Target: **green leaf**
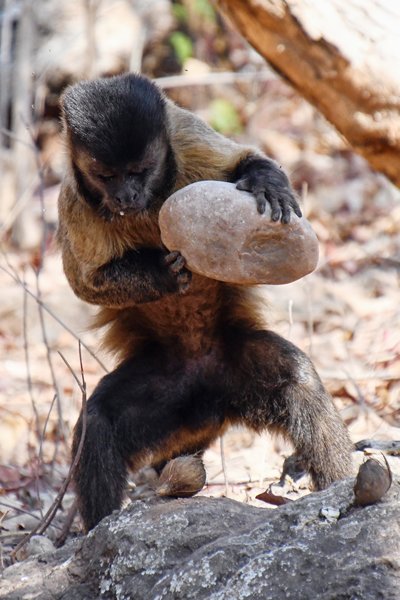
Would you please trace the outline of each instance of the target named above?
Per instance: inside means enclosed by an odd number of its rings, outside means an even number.
[[[193,55],[193,45],[191,39],[185,34],[179,31],[175,31],[177,32],[172,33],[169,39],[171,45],[181,65],[183,65],[185,61]]]
[[[196,0],[194,6],[195,10],[199,15],[212,22],[216,22],[216,13],[214,9],[209,0]]]
[[[172,13],[173,15],[177,20],[178,21],[182,23],[186,23],[188,19],[188,12],[186,7],[180,4],[175,4],[175,2],[172,6]]]
[[[237,110],[231,102],[225,99],[220,98],[211,102],[210,107],[210,123],[213,128],[224,134],[234,134],[242,132],[242,125]]]

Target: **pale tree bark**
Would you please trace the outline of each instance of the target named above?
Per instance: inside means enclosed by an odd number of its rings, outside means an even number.
[[[363,155],[373,167],[383,173],[400,187],[400,3],[392,0],[217,0],[217,5],[262,56],[336,127],[356,151]]]
[[[21,12],[15,42],[16,52],[11,83],[11,96],[12,110],[11,129],[12,135],[11,144],[15,173],[15,192],[16,204],[14,208],[16,216],[12,230],[12,239],[19,248],[24,249],[36,247],[40,242],[42,233],[39,224],[34,218],[32,198],[32,190],[38,182],[37,168],[32,138],[32,119],[33,87],[32,58],[35,46],[36,26],[34,16],[34,0],[25,0],[21,5]]]

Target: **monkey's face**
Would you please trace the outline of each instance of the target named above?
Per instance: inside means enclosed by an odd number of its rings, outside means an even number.
[[[175,164],[169,139],[164,99],[159,89],[146,78],[133,74],[118,76],[79,83],[67,89],[62,99],[62,110],[65,134],[74,173],[80,192],[80,196],[105,218],[132,212],[155,210],[172,189],[175,175]]]
[[[84,150],[80,150],[75,159],[75,163],[87,187],[93,195],[97,197],[104,214],[120,215],[152,209],[161,184],[165,177],[165,166],[168,149],[167,141],[159,137],[147,145],[143,154],[139,160],[131,160],[119,165],[108,165]]]

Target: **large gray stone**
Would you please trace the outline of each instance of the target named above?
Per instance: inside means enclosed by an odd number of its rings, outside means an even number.
[[[313,494],[274,510],[253,507],[225,499],[196,498],[175,500],[154,499],[134,502],[130,507],[105,519],[85,538],[78,540],[58,551],[33,558],[5,570],[0,585],[0,597],[9,600],[36,598],[43,600],[93,600],[97,599],[138,600],[245,600],[398,600],[400,587],[400,497],[398,483],[394,484],[381,502],[362,508],[352,508],[354,479],[333,484],[327,491]]]
[[[202,181],[190,185],[177,191],[163,204],[159,218],[162,241],[169,250],[179,250],[186,260],[189,269],[195,272],[217,280],[240,284],[280,284],[289,283],[306,275],[314,270],[318,261],[318,240],[309,222],[304,218],[299,218],[292,212],[289,225],[271,221],[271,212],[268,203],[264,215],[258,213],[255,199],[251,193],[237,190],[234,184],[215,181]]]

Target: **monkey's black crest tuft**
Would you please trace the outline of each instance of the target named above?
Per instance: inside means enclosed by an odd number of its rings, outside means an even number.
[[[124,163],[128,155],[131,160],[139,160],[150,142],[165,131],[165,104],[164,99],[158,88],[148,80],[135,74],[129,74],[80,83],[68,89],[63,98],[63,111],[72,143],[89,151],[92,156],[106,164],[117,167]]]

